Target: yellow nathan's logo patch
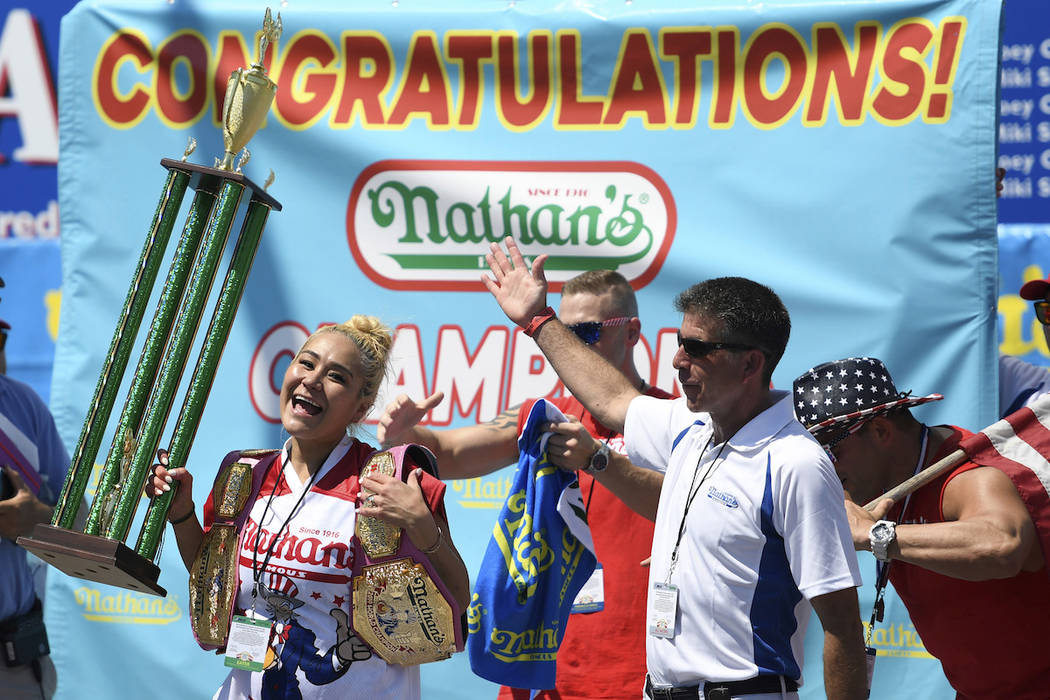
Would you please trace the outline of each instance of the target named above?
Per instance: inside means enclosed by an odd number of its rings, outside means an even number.
[[[913,625],[909,623],[898,623],[894,624],[876,626],[872,634],[871,644],[877,651],[877,656],[934,659],[932,655],[928,652]],[[869,622],[863,621],[864,631],[867,636]]]
[[[110,587],[100,588],[89,586],[83,586],[74,590],[74,598],[85,619],[97,622],[128,624],[166,625],[181,618],[183,614],[176,594],[170,594],[165,598],[129,591],[117,590]]]
[[[512,477],[506,476],[504,477],[478,477],[469,479],[457,480],[451,482],[453,492],[456,494],[458,503],[461,507],[473,509],[500,509],[509,495],[512,484]]]

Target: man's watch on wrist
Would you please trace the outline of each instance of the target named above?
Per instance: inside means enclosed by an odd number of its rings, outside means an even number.
[[[590,473],[596,473],[604,471],[608,467],[610,449],[608,445],[607,441],[602,441],[594,453],[593,453],[585,470]]]
[[[889,552],[889,548],[896,538],[896,533],[895,531],[896,523],[885,520],[878,520],[871,528],[869,532],[869,539],[873,554],[878,561],[886,562],[890,560]]]

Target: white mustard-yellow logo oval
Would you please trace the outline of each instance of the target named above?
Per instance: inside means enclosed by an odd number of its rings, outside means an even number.
[[[390,289],[484,291],[479,275],[488,269],[485,259],[490,244],[511,235],[528,258],[547,253],[549,258],[545,268],[553,291],[559,291],[563,282],[588,269],[613,269],[624,275],[636,289],[645,285],[658,273],[673,239],[677,213],[668,187],[652,169],[632,162],[387,161],[375,162],[360,175],[351,190],[347,213],[348,244],[359,266],[375,283]]]

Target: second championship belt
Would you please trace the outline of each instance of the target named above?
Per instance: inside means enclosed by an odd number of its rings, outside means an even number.
[[[463,649],[462,612],[430,562],[398,527],[376,518],[357,516],[354,540],[355,553],[352,592],[353,627],[357,636],[388,663],[406,666],[442,660]],[[416,445],[403,445],[372,455],[361,470],[360,478],[380,473],[403,480],[407,474],[402,465],[406,458],[433,474],[433,456],[426,449]],[[369,494],[362,486],[359,502]]]

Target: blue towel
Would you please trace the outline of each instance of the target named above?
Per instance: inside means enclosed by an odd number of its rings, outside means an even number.
[[[468,654],[473,672],[482,678],[511,687],[534,689],[555,688],[556,658],[574,598],[594,570],[596,557],[576,474],[559,469],[548,462],[545,450],[548,434],[541,433],[543,423],[566,420],[563,414],[547,401],[536,401],[519,438],[519,464],[508,500],[501,509],[477,577],[468,613]]]

